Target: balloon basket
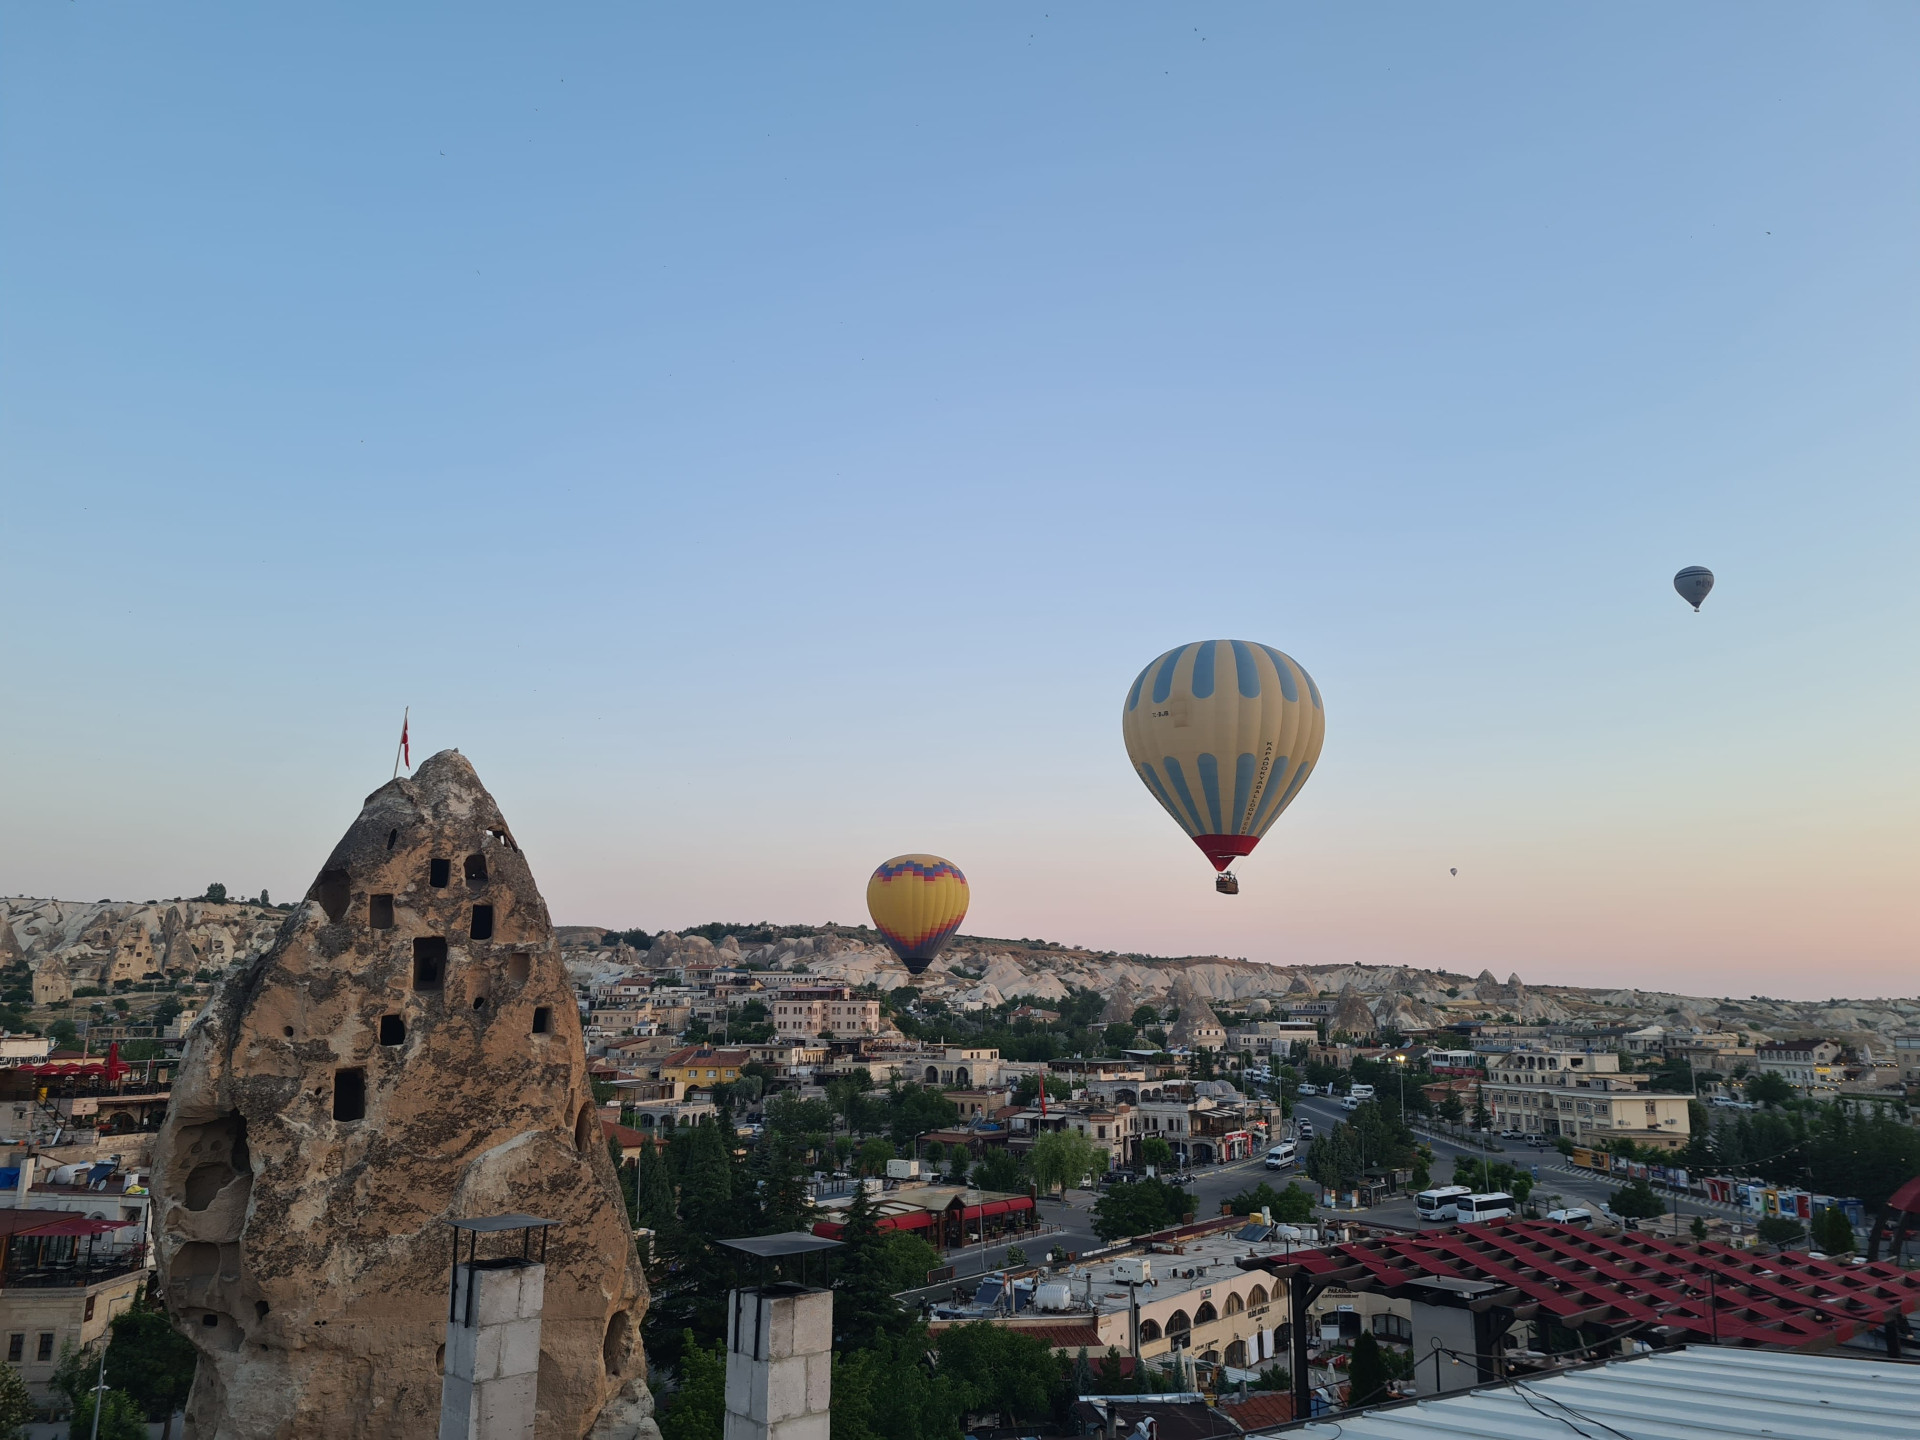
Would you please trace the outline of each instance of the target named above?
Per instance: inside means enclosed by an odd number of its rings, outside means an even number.
[[[1239,883],[1236,876],[1231,872],[1223,872],[1216,876],[1215,886],[1218,893],[1232,895],[1239,893]]]

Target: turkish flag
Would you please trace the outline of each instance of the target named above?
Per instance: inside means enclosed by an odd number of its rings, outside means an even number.
[[[403,717],[403,730],[400,738],[404,764],[410,769],[411,764],[410,757],[409,728],[407,719]]]

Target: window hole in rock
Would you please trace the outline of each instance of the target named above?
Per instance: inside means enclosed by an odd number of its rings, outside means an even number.
[[[441,989],[444,983],[449,944],[444,937],[419,937],[413,941],[413,987],[416,991]]]
[[[430,861],[429,885],[433,888],[445,888],[450,884],[451,870],[451,860],[433,857]]]
[[[337,923],[344,917],[350,900],[350,877],[348,871],[341,869],[334,869],[321,872],[309,896],[320,903],[330,922]]]
[[[380,1016],[379,1027],[379,1043],[384,1046],[398,1046],[404,1043],[406,1036],[406,1027],[403,1018],[397,1014],[388,1014]]]
[[[255,1309],[257,1318],[264,1320],[270,1314],[270,1306],[268,1302],[264,1300],[255,1301]]]
[[[471,854],[464,860],[464,877],[468,886],[477,887],[485,885],[489,877],[485,856],[478,854]]]
[[[517,952],[509,956],[508,967],[508,978],[511,983],[519,984],[527,981],[530,976],[531,965],[530,956],[522,952]]]
[[[551,1011],[549,1007],[535,1007],[532,1024],[532,1033],[536,1035],[543,1035],[551,1033]]]
[[[335,1070],[332,1116],[335,1121],[352,1122],[364,1119],[366,1111],[366,1095],[365,1072],[358,1067]]]
[[[477,940],[490,940],[493,934],[494,922],[494,907],[490,905],[475,905],[472,909],[470,929],[470,938]]]
[[[387,840],[386,848],[390,851],[394,848],[397,841],[398,831],[397,827],[390,830]]]
[[[592,1103],[582,1105],[576,1120],[575,1135],[576,1147],[582,1153],[586,1153],[593,1142],[597,1127],[597,1113]]]
[[[390,894],[375,894],[369,896],[369,924],[372,929],[392,929],[395,923],[394,897]]]
[[[475,997],[472,1003],[473,1010],[477,1012],[484,1012],[488,1005],[488,1000],[486,996],[483,995]]]
[[[283,1034],[285,1038],[293,1038],[295,1034],[295,1029],[291,1025],[283,1026]]]
[[[616,1377],[620,1375],[626,1362],[630,1346],[631,1320],[627,1310],[618,1310],[610,1318],[603,1343],[603,1364],[607,1375]]]

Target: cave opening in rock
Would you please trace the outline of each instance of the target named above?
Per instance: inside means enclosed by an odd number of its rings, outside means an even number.
[[[450,884],[451,870],[451,860],[442,858],[432,858],[430,862],[429,885],[433,888],[445,888]]]
[[[535,1008],[532,1023],[532,1033],[536,1035],[544,1035],[550,1033],[551,1027],[551,1011],[549,1007],[541,1006]]]
[[[366,1112],[365,1070],[355,1067],[335,1070],[332,1116],[335,1121],[352,1122],[364,1119]]]
[[[379,1043],[384,1046],[398,1046],[404,1043],[406,1036],[406,1027],[403,1018],[397,1014],[388,1014],[380,1016],[379,1027]]]
[[[391,894],[375,894],[369,896],[369,924],[371,929],[387,929],[394,928],[395,920],[394,899]]]
[[[470,854],[464,861],[464,877],[468,886],[473,887],[483,886],[488,880],[488,870],[485,857],[479,854]]]
[[[345,915],[350,899],[350,875],[345,869],[330,869],[322,872],[314,885],[312,896],[322,907],[331,923],[338,923]]]
[[[413,987],[416,991],[439,990],[443,987],[448,955],[448,941],[443,937],[417,937],[413,943]]]
[[[472,909],[470,929],[470,938],[477,940],[487,940],[492,938],[494,925],[494,906],[477,904]]]

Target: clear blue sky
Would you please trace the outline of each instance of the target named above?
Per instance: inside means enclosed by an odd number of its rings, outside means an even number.
[[[0,579],[8,700],[0,709],[0,891],[141,899],[225,884],[297,894],[389,764],[402,706],[413,706],[416,754],[458,745],[498,794],[561,921],[665,926],[717,918],[854,921],[872,864],[904,849],[948,854],[974,881],[973,931],[1131,949],[1518,969],[1527,979],[1802,995],[1912,992],[1916,947],[1916,519],[1920,11],[1908,5],[1120,7],[11,6],[0,22]],[[1283,647],[1317,678],[1330,714],[1322,767],[1227,898],[1126,766],[1118,715],[1131,676],[1168,645],[1225,634]],[[1721,577],[1697,618],[1668,587],[1689,562]]]

